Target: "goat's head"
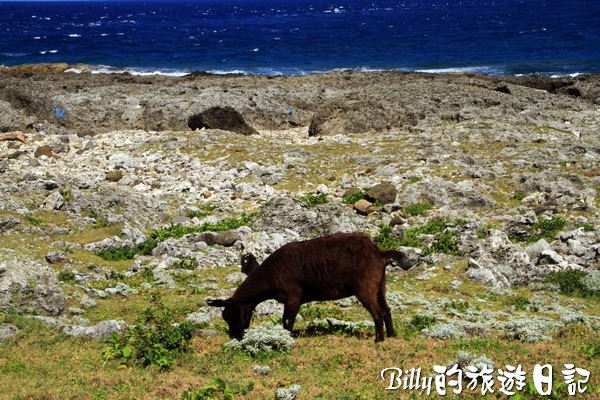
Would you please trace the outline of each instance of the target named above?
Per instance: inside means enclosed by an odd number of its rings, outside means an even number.
[[[254,308],[252,304],[240,304],[231,298],[224,300],[211,300],[206,303],[210,306],[219,307],[224,307],[222,314],[223,319],[226,321],[229,327],[229,337],[241,340],[245,330],[249,327],[253,309]]]

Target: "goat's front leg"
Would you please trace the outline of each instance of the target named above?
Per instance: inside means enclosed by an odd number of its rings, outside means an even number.
[[[299,310],[301,304],[300,301],[293,299],[295,300],[290,300],[285,303],[283,317],[283,327],[291,333],[293,330],[294,323]]]

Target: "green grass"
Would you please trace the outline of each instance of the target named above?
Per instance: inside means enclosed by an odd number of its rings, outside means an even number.
[[[186,217],[192,219],[196,217],[198,218],[202,218],[211,215],[216,208],[218,208],[218,205],[210,203],[208,204],[202,205],[198,207],[198,210],[188,211],[185,213]]]
[[[25,214],[25,219],[31,224],[36,227],[38,227],[42,226],[43,222],[41,219],[29,214],[27,214],[26,216]]]
[[[426,217],[429,210],[433,208],[433,205],[432,205],[428,203],[417,203],[415,204],[414,204],[403,207],[403,211],[407,214],[415,216],[419,216]]]
[[[600,333],[581,324],[571,325],[561,330],[550,343],[532,344],[506,340],[492,330],[491,336],[443,341],[426,338],[420,331],[438,322],[437,318],[428,315],[423,306],[413,305],[402,311],[393,311],[399,337],[375,344],[373,328],[361,328],[352,333],[325,329],[312,332],[305,330],[312,319],[330,317],[348,321],[370,320],[369,314],[359,305],[340,307],[331,302],[305,304],[300,311],[304,319],[296,321],[297,343],[289,352],[260,361],[242,353],[225,351],[224,344],[229,342],[225,324],[219,316],[208,327],[217,331],[216,336],[193,335],[186,346],[187,350],[176,354],[167,368],[152,362],[145,364],[135,356],[134,340],[106,343],[102,340],[67,337],[17,313],[0,313],[0,323],[7,322],[17,325],[22,330],[16,339],[0,342],[0,392],[9,394],[8,399],[44,398],[53,400],[66,398],[131,399],[181,399],[184,394],[222,398],[227,386],[236,398],[273,398],[277,389],[297,384],[303,386],[297,398],[310,399],[362,398],[379,399],[409,395],[413,392],[385,391],[387,383],[379,378],[380,370],[387,367],[420,368],[429,375],[434,364],[445,365],[461,350],[493,359],[497,366],[522,364],[529,377],[535,363],[551,363],[556,370],[568,361],[591,371],[594,385],[600,373],[597,351]],[[98,305],[83,315],[94,323],[104,319],[125,319],[130,325],[163,326],[167,329],[175,322],[181,322],[186,313],[196,311],[206,297],[221,297],[218,290],[195,295],[189,292],[157,288],[149,292],[117,298],[97,299]],[[412,274],[389,273],[388,290],[403,291],[410,297],[417,292],[430,301],[444,296],[437,288],[454,278],[451,271],[443,271],[437,279],[429,281],[417,281]],[[502,310],[506,305],[503,297],[491,298],[481,286],[466,283],[462,286],[473,287],[473,294],[460,293],[447,298],[448,309],[465,312],[474,309],[473,303],[490,310]],[[212,270],[197,270],[192,273],[201,283],[212,276],[219,281],[239,267],[231,266]],[[173,332],[149,337],[139,347],[148,349],[172,339],[176,343],[187,336]],[[257,376],[252,371],[257,364],[270,366],[271,372],[265,376]],[[103,353],[112,345],[116,355],[103,366]],[[461,398],[476,400],[478,392],[464,389]],[[159,299],[171,311],[165,315],[156,305]],[[215,385],[215,377],[226,377],[226,385]],[[269,320],[264,317],[251,322],[251,328]],[[564,299],[583,305],[590,299]],[[534,294],[524,289],[519,295],[528,299]],[[157,351],[151,359],[161,360],[163,352]],[[67,307],[78,304],[78,297],[68,301]],[[414,399],[428,398],[415,392]],[[164,323],[155,319],[164,317]]]
[[[240,217],[228,217],[214,223],[207,222],[197,226],[192,226],[190,227],[179,224],[171,225],[151,232],[150,236],[159,241],[163,241],[169,238],[180,238],[187,234],[194,233],[227,231],[248,225],[258,216],[258,213],[251,213],[249,214],[244,214]]]

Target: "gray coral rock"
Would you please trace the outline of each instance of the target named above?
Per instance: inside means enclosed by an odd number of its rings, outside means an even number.
[[[57,315],[64,309],[65,301],[65,296],[59,285],[56,275],[52,269],[30,261],[14,259],[4,263],[0,263],[0,309],[7,309],[11,308],[22,309],[33,309],[42,314]]]

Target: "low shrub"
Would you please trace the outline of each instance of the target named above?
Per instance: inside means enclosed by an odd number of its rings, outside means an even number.
[[[440,323],[424,329],[423,329],[422,333],[426,336],[430,338],[444,340],[461,338],[466,336],[466,333],[462,327],[447,323]]]
[[[557,233],[561,231],[566,225],[567,221],[564,217],[560,216],[555,216],[548,220],[546,219],[541,219],[532,226],[529,231],[529,236],[528,243],[535,243],[541,239],[545,239],[549,243],[553,241]]]
[[[454,239],[458,232],[449,229],[450,223],[444,219],[436,218],[423,225],[405,230],[403,238],[395,238],[392,234],[392,228],[389,224],[381,227],[379,233],[375,236],[374,241],[383,249],[396,249],[401,246],[418,248],[422,248],[423,252],[422,255],[426,255],[434,253],[443,253],[453,255],[458,255],[462,254],[458,247],[458,243]],[[425,238],[423,235],[435,235],[433,243],[423,249]]]
[[[154,248],[158,245],[158,241],[152,238],[141,243],[134,247],[125,247],[110,249],[103,250],[96,253],[99,257],[105,260],[110,261],[117,261],[133,259],[135,255],[151,255]]]
[[[268,356],[289,351],[295,345],[295,341],[291,336],[290,332],[286,330],[280,325],[276,325],[271,322],[267,322],[263,324],[247,330],[241,340],[234,339],[225,344],[226,349],[236,351],[241,351],[253,357],[261,357]]]
[[[358,201],[365,198],[365,193],[361,190],[357,190],[357,191],[353,193],[350,195],[343,197],[342,202],[342,203],[347,204],[354,204]]]
[[[327,194],[325,193],[321,193],[317,194],[309,194],[305,196],[301,196],[297,199],[303,202],[309,207],[313,207],[320,204],[324,204],[329,202],[329,198]]]
[[[175,311],[156,301],[157,308],[148,308],[144,310],[144,314],[133,329],[121,335],[115,334],[105,342],[109,345],[105,350],[103,356],[105,365],[112,359],[117,358],[121,364],[127,364],[130,359],[134,359],[143,366],[155,365],[162,370],[169,368],[177,357],[188,349],[194,328],[191,322],[175,317]]]
[[[562,323],[545,318],[539,317],[529,317],[527,318],[521,318],[512,320],[505,323],[502,328],[503,335],[508,338],[511,339],[529,343],[546,342],[551,340],[550,332],[554,329],[565,325]]]
[[[551,273],[546,276],[545,281],[547,283],[557,285],[562,294],[580,297],[600,298],[600,272],[596,271],[589,271],[569,269],[564,269],[566,270]]]
[[[292,400],[296,398],[298,392],[300,391],[301,387],[300,385],[294,385],[287,388],[282,388],[277,390],[275,396],[277,400]]]
[[[73,271],[69,270],[61,270],[57,275],[57,279],[62,282],[69,283],[75,282],[75,279],[76,275]]]

